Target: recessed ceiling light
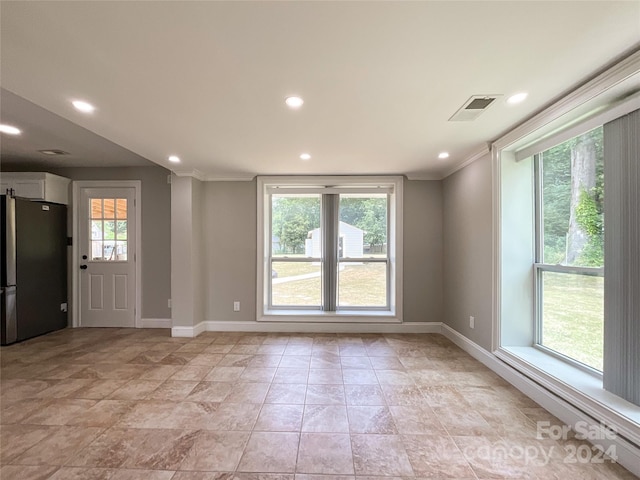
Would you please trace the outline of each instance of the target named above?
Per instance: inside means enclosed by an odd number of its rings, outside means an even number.
[[[449,153],[447,152],[441,152],[438,156],[439,159],[445,159],[449,157]]]
[[[0,132],[11,135],[19,135],[21,132],[21,130],[14,126],[9,125],[5,124],[0,124]]]
[[[173,163],[178,163],[180,162],[180,158],[179,157],[175,155],[172,155],[168,157],[168,160]]]
[[[286,105],[293,109],[297,109],[301,107],[303,105],[304,101],[301,97],[295,96],[290,96],[285,99],[285,101]]]
[[[309,160],[311,159],[311,155],[307,153],[303,153],[300,155],[300,159],[303,160]]]
[[[42,150],[37,151],[43,154],[52,156],[59,155],[68,155],[69,153],[62,150],[56,149],[46,149]]]
[[[507,99],[507,103],[512,104],[512,105],[520,103],[526,99],[529,93],[523,92],[519,93],[518,93],[511,96]]]
[[[73,106],[78,110],[84,113],[90,113],[94,112],[95,108],[93,105],[87,102],[79,100],[76,100],[72,102]]]

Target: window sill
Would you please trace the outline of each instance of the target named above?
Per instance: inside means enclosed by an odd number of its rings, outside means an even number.
[[[353,310],[334,312],[326,312],[318,310],[280,310],[274,309],[269,310],[258,316],[257,321],[274,322],[313,322],[336,323],[402,323],[402,319],[398,317],[395,313],[390,311],[370,310]]]
[[[605,423],[616,426],[619,433],[635,443],[640,445],[640,407],[633,404],[603,389],[602,379],[541,350],[534,347],[509,346],[499,348],[495,353],[497,357],[571,404]]]

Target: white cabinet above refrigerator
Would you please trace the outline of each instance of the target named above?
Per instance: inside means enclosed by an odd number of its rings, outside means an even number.
[[[70,179],[44,172],[3,172],[0,176],[0,193],[6,194],[9,189],[13,189],[13,195],[34,200],[38,200],[67,205],[68,203],[68,190]]]

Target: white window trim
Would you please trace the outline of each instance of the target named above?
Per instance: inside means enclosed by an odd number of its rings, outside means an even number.
[[[257,280],[256,297],[256,320],[275,322],[314,322],[323,321],[329,323],[402,323],[403,288],[402,284],[403,274],[403,176],[257,176],[257,249],[256,276]],[[342,310],[335,312],[326,312],[317,310],[277,309],[269,310],[265,281],[265,275],[270,274],[271,268],[267,261],[268,257],[269,240],[265,234],[265,220],[269,217],[268,204],[265,200],[265,194],[276,185],[285,187],[290,186],[300,193],[302,189],[308,192],[338,193],[341,185],[355,186],[369,193],[382,186],[387,192],[392,188],[391,203],[389,210],[390,246],[389,253],[391,266],[390,281],[390,311],[370,310]],[[327,185],[333,188],[326,189]]]
[[[592,118],[598,115],[605,115],[608,108],[606,94],[613,90],[623,91],[627,88],[633,90],[640,82],[640,51],[636,51],[609,69],[588,82],[548,108],[500,138],[491,145],[492,165],[492,176],[493,246],[492,250],[494,262],[492,275],[493,283],[493,300],[492,304],[493,320],[492,351],[496,351],[501,345],[501,291],[502,281],[501,274],[502,260],[501,229],[503,221],[502,213],[501,182],[502,176],[501,167],[504,156],[515,158],[515,153],[521,145],[526,145],[533,142],[537,135],[550,125],[561,123],[575,125],[576,116],[582,118],[585,123],[591,118],[584,118],[584,110],[593,112]],[[637,109],[639,100],[636,96],[625,102],[625,110],[618,110],[621,115]],[[621,108],[615,103],[614,108]],[[557,137],[558,142],[563,139]]]
[[[502,267],[503,246],[501,242],[503,219],[501,191],[502,187],[502,162],[506,159],[515,160],[517,151],[531,145],[554,125],[568,125],[572,127],[553,139],[559,143],[575,135],[576,129],[587,128],[594,123],[607,121],[607,113],[615,109],[618,117],[639,108],[640,100],[636,94],[621,104],[615,100],[624,92],[636,90],[640,84],[640,50],[635,52],[551,106],[494,142],[491,146],[492,164],[493,253],[492,351],[496,357],[559,397],[567,399],[582,412],[615,428],[636,445],[640,445],[640,408],[627,402],[603,390],[601,379],[575,366],[532,346],[519,346],[502,345]],[[532,303],[535,296],[531,290]],[[516,319],[504,319],[512,322]]]
[[[534,192],[535,198],[533,206],[535,210],[534,221],[534,250],[535,248],[533,269],[534,279],[534,310],[533,314],[534,328],[533,346],[548,355],[553,356],[601,379],[602,379],[602,372],[591,366],[582,363],[565,352],[556,351],[543,343],[544,339],[543,332],[544,326],[543,313],[543,304],[544,290],[543,273],[549,272],[600,277],[604,277],[604,267],[587,267],[571,265],[544,263],[544,196],[543,192],[544,186],[543,177],[544,171],[542,153],[536,151],[532,156],[534,183]],[[593,126],[593,119],[580,125],[584,130],[575,130],[576,136],[581,135],[600,125]],[[522,161],[516,153],[516,161]],[[547,146],[539,144],[541,148],[547,148]],[[562,143],[571,139],[562,139]],[[620,109],[614,108],[615,112]],[[601,118],[597,115],[596,120]],[[548,147],[553,148],[555,144]]]

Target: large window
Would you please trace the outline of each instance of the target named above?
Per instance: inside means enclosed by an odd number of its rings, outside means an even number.
[[[392,316],[398,321],[399,275],[400,204],[398,194],[402,184],[400,178],[358,177],[324,177],[290,178],[264,177],[259,180],[259,261],[263,267],[258,284],[259,298],[262,308],[257,317],[267,317],[293,315],[329,315],[333,318],[342,314],[351,318],[372,315],[382,319]]]
[[[535,265],[537,301],[536,324],[536,343],[544,348],[599,371],[603,368],[604,292],[604,181],[603,130],[599,127],[562,143],[535,156],[537,195],[536,261]]]
[[[620,438],[611,440],[611,445],[621,447],[620,464],[637,466],[636,453],[629,445],[640,445],[640,370],[638,366],[640,338],[638,287],[640,283],[640,163],[640,98],[637,93],[640,52],[637,51],[492,143],[494,263],[493,327],[492,348],[494,356],[522,375],[510,377],[524,390],[539,396],[541,403],[563,421],[575,425],[578,419],[594,431],[605,425],[618,433]]]

